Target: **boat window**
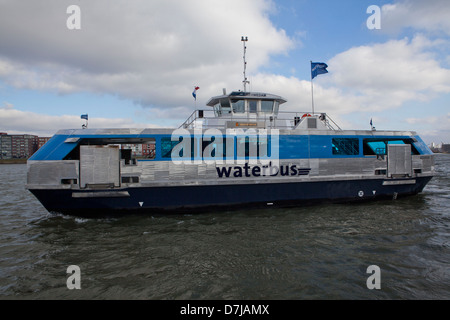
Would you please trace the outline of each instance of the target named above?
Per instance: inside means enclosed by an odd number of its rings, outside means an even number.
[[[411,153],[415,155],[421,154],[415,147],[412,139],[385,138],[367,138],[363,140],[363,151],[364,155],[387,155],[387,144],[411,144]]]
[[[120,149],[121,159],[125,160],[125,164],[136,164],[136,159],[153,160],[156,156],[155,144],[156,140],[155,138],[132,138],[127,137],[123,138],[88,138],[80,139],[79,145],[72,150],[63,160],[80,160],[80,145],[89,145],[116,146]]]
[[[122,183],[139,183],[139,177],[137,176],[123,176],[121,180],[122,180]]]
[[[64,157],[64,160],[80,160],[80,145],[77,145],[69,154]]]
[[[231,108],[230,104],[229,99],[221,99],[220,101],[221,109],[221,113],[223,114],[227,114],[231,113]]]
[[[270,137],[265,138],[259,137],[258,138],[258,155],[260,158],[269,157],[271,156],[270,147]]]
[[[240,157],[248,157],[250,152],[254,158],[257,154],[257,150],[256,141],[257,137],[250,137],[246,136],[248,137],[243,137],[237,138],[236,143],[236,148],[237,156]],[[250,151],[250,144],[252,145],[251,148],[251,153]]]
[[[161,156],[164,158],[171,158],[171,152],[174,147],[180,142],[178,141],[172,141],[171,138],[162,138],[161,141]]]
[[[155,145],[156,139],[154,138],[145,138],[147,139],[142,139],[138,142],[130,141],[131,143],[123,143],[117,144],[120,150],[120,158],[125,165],[136,165],[138,160],[151,160],[155,159],[156,154],[155,149],[156,143]]]
[[[246,157],[257,158],[266,157],[270,156],[270,141],[266,138],[259,137],[253,136],[248,136],[244,137],[237,138],[236,144],[237,143],[236,149],[238,157]]]
[[[173,141],[172,142],[171,137],[163,137],[165,138],[161,138],[161,157],[164,158],[171,158],[172,149],[184,140],[181,136],[178,141]],[[196,147],[197,138],[191,138],[190,144],[191,150],[191,158],[194,158]],[[179,152],[179,156],[181,159],[184,155],[184,150],[182,147]]]
[[[279,108],[279,103],[280,102],[276,101],[274,103],[274,113],[277,114],[278,114]]]
[[[243,100],[231,100],[233,112],[236,113],[244,113],[245,111],[245,101]]]
[[[132,157],[132,149],[127,147],[126,145],[122,145],[120,151],[120,159],[124,160],[124,164],[127,165],[136,165],[136,159]]]
[[[155,139],[152,140],[154,141],[148,141],[143,144],[142,145],[142,157],[144,158],[151,159],[155,159],[156,155],[156,148]]]
[[[249,112],[252,113],[256,113],[257,111],[257,101],[255,100],[250,100],[248,101],[249,107]]]
[[[357,138],[333,138],[332,141],[332,151],[333,155],[359,155],[359,139]]]
[[[273,113],[273,108],[274,102],[269,100],[262,100],[261,103],[261,112],[264,113]]]
[[[214,104],[214,113],[216,117],[220,116],[221,115],[221,111],[220,104],[216,104],[215,106]]]
[[[364,139],[363,145],[363,149],[364,155],[385,155],[386,153],[386,142],[384,141],[367,141],[367,139]]]
[[[204,158],[213,157],[213,158],[217,156],[218,157],[220,156],[218,152],[215,151],[221,150],[224,159],[227,155],[227,146],[233,150],[234,150],[234,138],[223,138],[222,141],[216,141],[215,137],[213,137],[212,141],[204,140],[202,140],[202,154]],[[205,154],[205,149],[212,144],[212,147],[211,154]]]

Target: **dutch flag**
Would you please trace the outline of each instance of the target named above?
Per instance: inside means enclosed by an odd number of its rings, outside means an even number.
[[[192,95],[196,101],[196,93],[198,89],[200,89],[197,85],[194,89],[194,92],[193,90]]]

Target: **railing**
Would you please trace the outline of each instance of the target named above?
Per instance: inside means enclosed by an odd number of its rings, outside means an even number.
[[[300,112],[281,111],[275,116],[272,114],[262,115],[260,114],[252,116],[252,114],[247,114],[247,116],[239,116],[231,114],[227,115],[216,116],[213,110],[204,110],[200,109],[194,111],[179,128],[191,128],[194,122],[199,119],[217,119],[233,121],[252,121],[265,122],[267,127],[274,127],[273,123],[278,120],[292,121],[292,125],[280,125],[279,123],[274,126],[279,127],[283,127],[287,129],[294,129],[301,120],[304,115],[318,116],[318,119],[322,121],[329,130],[340,131],[342,130],[329,116],[324,113]],[[213,116],[204,116],[210,114]]]
[[[187,119],[179,128],[189,128],[191,125],[197,118],[203,118],[203,113],[206,112],[212,112],[212,110],[204,110],[198,109],[200,110],[195,110]],[[199,117],[197,117],[197,114],[199,114]],[[201,114],[201,117],[200,116]]]

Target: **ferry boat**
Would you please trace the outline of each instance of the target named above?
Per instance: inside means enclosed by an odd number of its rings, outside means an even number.
[[[247,91],[244,78],[244,91],[223,92],[207,101],[207,109],[196,110],[179,128],[169,129],[82,129],[60,130],[27,161],[27,188],[49,212],[83,216],[106,215],[117,213],[154,213],[186,212],[190,213],[248,207],[252,208],[302,206],[318,203],[340,202],[396,198],[420,193],[434,175],[434,154],[414,131],[342,130],[326,113],[308,112],[280,112],[286,100],[274,94]],[[134,157],[134,150],[143,146],[150,152],[144,156]]]
[[[325,113],[283,112],[278,110],[286,100],[279,96],[266,93],[236,91],[211,98],[207,104],[210,110],[197,110],[177,129],[96,129],[60,130],[28,160],[27,188],[43,205],[48,211],[74,215],[109,214],[115,212],[197,212],[209,210],[250,207],[302,206],[312,203],[336,202],[393,198],[420,193],[435,173],[433,153],[416,133],[408,131],[342,130]],[[133,149],[146,144],[152,152],[145,158],[133,158]]]

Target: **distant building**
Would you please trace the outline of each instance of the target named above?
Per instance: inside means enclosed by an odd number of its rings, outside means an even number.
[[[13,135],[9,135],[6,133],[0,133],[0,159],[25,159],[31,156],[51,138],[49,137],[40,137],[33,135],[25,134]]]
[[[37,140],[38,141],[37,150],[39,150],[46,142],[50,140],[51,137],[38,137]]]
[[[46,143],[52,137],[40,137],[33,135],[26,134],[14,135],[9,135],[3,132],[0,132],[0,159],[26,159],[30,157]],[[131,150],[131,155],[134,157],[154,158],[155,154],[155,143],[141,144],[138,143],[134,144],[123,144],[119,147],[122,149],[127,149]]]
[[[142,155],[142,144],[122,144],[121,147],[121,149],[130,149],[133,157],[141,157]]]
[[[0,133],[0,159],[11,159],[12,157],[12,137],[8,135],[6,134],[8,133]]]
[[[435,153],[450,153],[450,144],[446,144],[442,143],[438,144],[434,143],[431,143],[429,147]]]
[[[155,156],[155,143],[151,143],[147,144],[143,144],[142,147],[142,156],[146,158],[154,158]]]
[[[443,153],[450,153],[450,144],[442,144],[441,151]]]
[[[36,142],[37,136],[36,136],[24,134],[22,135],[11,135],[12,139],[12,158],[27,158],[31,156],[37,149],[37,140]]]

